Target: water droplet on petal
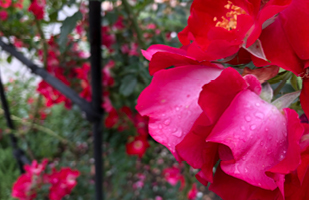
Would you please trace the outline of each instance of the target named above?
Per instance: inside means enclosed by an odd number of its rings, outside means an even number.
[[[180,109],[178,106],[174,109],[177,111],[181,110]]]
[[[246,130],[245,126],[241,126],[241,130],[243,131],[247,131]]]
[[[171,130],[173,134],[175,132],[177,131],[177,128],[174,128]]]
[[[251,125],[250,128],[251,130],[255,130],[256,129],[256,125]]]
[[[265,130],[267,133],[269,129],[267,128],[265,128]]]
[[[240,172],[238,168],[238,164],[236,162],[235,167],[234,173],[236,174],[240,174]]]
[[[247,167],[246,169],[245,167],[244,172],[247,173],[248,171]]]
[[[159,124],[158,127],[160,129],[162,129],[163,128],[161,124]]]
[[[256,113],[255,116],[259,119],[263,119],[264,118],[264,114],[262,113]]]
[[[258,107],[260,106],[260,103],[258,103],[254,104]]]
[[[234,133],[234,138],[236,139],[240,138],[240,135],[236,133]]]
[[[251,117],[249,116],[245,116],[245,120],[248,122],[252,121],[251,120]]]
[[[270,134],[268,134],[267,138],[270,140],[274,137]]]
[[[172,121],[170,119],[166,119],[164,122],[164,123],[167,127],[170,123]]]
[[[151,129],[156,129],[157,127],[157,125],[153,123],[151,123],[147,126]]]
[[[178,130],[173,133],[172,134],[177,137],[182,137],[183,132],[182,131],[180,128],[179,130]]]
[[[287,135],[287,131],[284,131],[283,133],[286,138]]]

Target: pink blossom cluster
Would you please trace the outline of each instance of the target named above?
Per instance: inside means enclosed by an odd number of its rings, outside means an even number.
[[[8,14],[7,10],[11,5],[14,8],[18,9],[22,9],[23,7],[23,0],[18,0],[14,2],[11,1],[13,0],[0,0],[0,20],[3,21],[7,20],[9,16],[9,12]]]
[[[308,61],[309,57],[308,16],[309,5],[306,0],[261,1],[257,0],[246,1],[242,0],[194,0],[191,6],[188,25],[177,35],[183,46],[179,49],[162,45],[154,45],[141,52],[149,62],[149,72],[153,77],[152,82],[139,96],[136,108],[142,116],[149,116],[149,133],[156,141],[167,147],[179,162],[185,161],[194,168],[200,170],[196,175],[197,180],[206,186],[210,183],[210,189],[226,200],[293,200],[303,200],[308,198],[309,162],[309,124],[301,121],[297,112],[288,106],[300,96],[300,103],[305,114],[309,115],[309,81]],[[279,67],[292,72],[303,80],[302,90],[279,97],[273,97],[273,92],[267,81],[278,74]],[[251,69],[247,68],[243,69],[237,66],[250,63],[260,68]]]
[[[42,20],[44,17],[46,2],[46,0],[32,0],[30,5],[28,9],[29,11],[33,13],[33,14],[37,20]]]
[[[48,196],[50,200],[61,200],[65,196],[71,193],[72,189],[76,186],[77,183],[76,178],[80,175],[79,171],[66,167],[67,168],[62,168],[58,171],[53,168],[51,173],[49,174],[46,173],[46,167],[48,163],[48,159],[44,159],[40,165],[36,160],[30,165],[25,165],[25,173],[20,176],[14,184],[12,191],[12,196],[21,200],[31,200],[36,198],[38,193],[41,189],[43,185],[50,185],[49,192]]]

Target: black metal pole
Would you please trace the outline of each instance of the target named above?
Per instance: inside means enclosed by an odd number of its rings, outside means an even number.
[[[26,164],[29,164],[30,162],[25,155],[23,151],[19,148],[18,147],[17,143],[17,139],[12,133],[8,136],[10,136],[11,144],[13,148],[13,154],[15,158],[16,159],[21,173],[23,173],[25,172],[23,167],[25,163]],[[14,125],[10,115],[10,113],[7,101],[5,95],[5,93],[1,77],[1,73],[0,76],[0,96],[1,102],[4,112],[5,117],[6,119],[7,125],[11,130],[15,130]]]
[[[22,53],[18,52],[14,46],[10,45],[9,45],[4,42],[3,42],[0,37],[0,45],[2,49],[6,51],[16,58],[30,69],[32,73],[38,75],[53,87],[59,91],[68,98],[74,103],[78,105],[82,111],[86,112],[86,116],[89,121],[94,121],[97,119],[95,118],[100,118],[100,113],[93,109],[91,104],[84,99],[79,96],[76,92],[63,83],[58,79],[50,74],[44,69],[40,67],[39,67],[30,60],[25,57]]]
[[[102,200],[104,195],[103,188],[103,152],[102,141],[103,127],[102,122],[103,110],[101,106],[102,104],[102,96],[103,92],[102,83],[101,52],[101,2],[99,1],[89,0],[89,14],[90,36],[90,51],[91,55],[90,59],[91,65],[91,74],[92,96],[92,103],[93,109],[101,114],[101,117],[96,119],[93,123],[93,137],[94,147],[95,169],[95,191],[96,189],[95,198],[97,200]]]

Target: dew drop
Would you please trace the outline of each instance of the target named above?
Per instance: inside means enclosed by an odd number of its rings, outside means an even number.
[[[172,134],[177,137],[182,137],[183,132],[181,131],[183,130],[178,129],[180,130],[177,130],[173,133]]]
[[[181,110],[180,109],[178,106],[174,109],[177,111]]]
[[[258,103],[254,104],[258,107],[260,106],[260,103]]]
[[[269,129],[267,128],[265,128],[265,130],[267,133]]]
[[[270,133],[267,137],[270,141],[273,137]]]
[[[245,167],[244,172],[247,173],[248,171],[247,167],[246,169]]]
[[[259,119],[263,119],[264,118],[264,114],[262,113],[256,113],[255,116]]]
[[[163,128],[161,124],[159,124],[158,127],[160,129],[162,129]]]
[[[248,122],[252,121],[251,120],[251,117],[249,116],[245,116],[245,120]]]
[[[166,119],[164,122],[164,123],[167,127],[170,123],[172,121],[170,119]]]
[[[234,173],[236,174],[240,174],[240,172],[238,168],[238,164],[235,165],[235,169]]]
[[[247,131],[246,130],[245,126],[241,126],[241,130],[243,131]]]
[[[236,133],[234,133],[234,137],[235,139],[239,139],[240,137],[240,135]]]
[[[255,130],[256,129],[256,125],[251,125],[250,128],[251,130]]]
[[[287,135],[287,131],[284,131],[283,133],[286,138]]]
[[[262,147],[264,145],[264,141],[261,141],[260,144]]]
[[[187,114],[189,116],[193,113],[190,111],[188,111]]]
[[[157,127],[157,125],[153,123],[150,123],[149,126],[150,129],[156,129]]]
[[[177,131],[177,128],[174,128],[171,130],[173,134],[175,132]]]

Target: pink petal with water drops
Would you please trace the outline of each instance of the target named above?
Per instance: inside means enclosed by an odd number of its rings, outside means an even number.
[[[297,112],[291,109],[287,108],[284,111],[287,119],[288,141],[288,148],[286,153],[286,157],[279,163],[275,166],[270,169],[271,172],[276,173],[287,174],[294,170],[298,167],[301,162],[301,151],[299,143],[304,131],[304,129],[298,118],[298,116]]]
[[[222,72],[218,78],[203,86],[203,89],[199,98],[199,104],[209,119],[210,123],[215,123],[226,109],[237,94],[244,89],[248,88],[248,84],[236,70],[232,68],[226,68]]]
[[[288,145],[287,136],[287,129],[286,125],[287,121],[284,115],[274,106],[260,99],[260,97],[250,90],[244,90],[235,97],[230,105],[225,111],[218,121],[212,132],[207,139],[207,141],[220,143],[229,147],[233,154],[234,160],[230,161],[222,161],[221,164],[222,169],[225,173],[245,181],[255,186],[272,190],[278,187],[274,180],[266,175],[265,172],[272,167],[280,162],[286,155]]]
[[[175,146],[180,142],[190,130],[193,124],[202,112],[202,111],[198,104],[198,97],[203,85],[216,78],[221,73],[221,69],[211,67],[191,65],[162,70],[161,70],[154,74],[151,84],[140,94],[136,108],[142,116],[147,115],[149,118],[149,133],[155,140],[164,145],[173,153],[176,159],[180,160],[175,150]]]

